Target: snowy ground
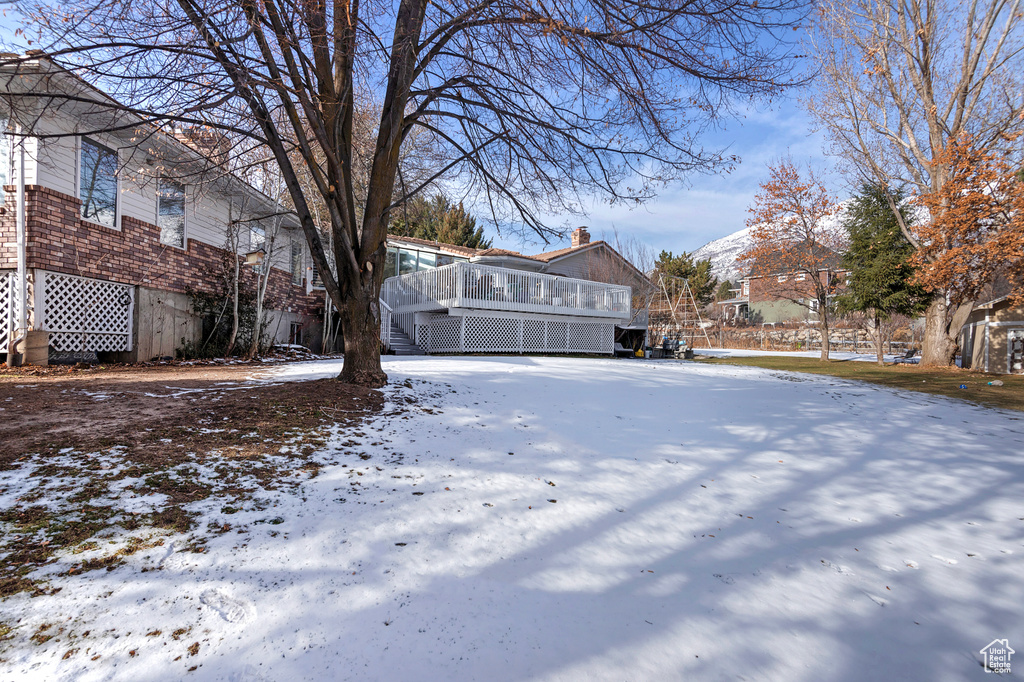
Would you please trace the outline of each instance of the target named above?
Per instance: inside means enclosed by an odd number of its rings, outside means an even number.
[[[181,540],[135,554],[127,566],[54,580],[61,593],[32,599],[23,593],[0,603],[0,621],[17,626],[0,647],[0,680],[307,680],[945,680],[986,679],[979,650],[996,637],[1024,647],[1024,423],[1022,416],[932,396],[819,377],[685,362],[540,358],[412,358],[387,358],[393,401],[415,392],[421,401],[407,413],[378,418],[371,429],[337,435],[322,454],[323,468],[293,491],[267,491],[239,510],[221,507],[213,497],[194,504],[203,524],[230,524],[231,531],[211,537],[203,554],[181,551]],[[276,376],[303,379],[336,374],[337,362],[279,366]],[[26,471],[2,472],[8,505]]]

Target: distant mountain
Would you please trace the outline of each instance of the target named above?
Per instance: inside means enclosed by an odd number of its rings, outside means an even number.
[[[736,261],[736,257],[751,247],[752,243],[750,232],[751,228],[747,227],[729,235],[710,242],[699,248],[691,254],[695,260],[702,260],[707,259],[711,261],[712,273],[721,281],[730,280],[734,285],[744,273],[740,264]]]
[[[753,242],[750,233],[752,228],[747,227],[719,239],[709,242],[692,253],[695,260],[710,259],[712,266],[712,273],[721,281],[727,280],[736,285],[740,277],[746,274],[746,268],[742,267],[736,260],[737,256],[751,248]],[[830,230],[834,229],[841,223],[844,213],[848,209],[851,199],[840,202],[838,211],[823,220],[823,224]]]

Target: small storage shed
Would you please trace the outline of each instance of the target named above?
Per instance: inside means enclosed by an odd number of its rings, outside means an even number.
[[[994,373],[1019,374],[1024,373],[1024,304],[1012,305],[1009,297],[1003,297],[976,307],[961,331],[962,367]]]

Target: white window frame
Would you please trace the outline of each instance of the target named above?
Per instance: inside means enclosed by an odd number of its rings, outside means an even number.
[[[183,251],[187,251],[189,226],[189,221],[187,217],[187,213],[189,193],[185,184],[158,175],[156,187],[156,201],[155,224],[160,230],[160,192],[161,182],[166,179],[176,184],[181,186],[184,194],[183,211],[183,224],[182,245],[180,246],[163,242],[161,237],[159,243],[163,246],[168,246]]]
[[[804,281],[808,278],[807,277],[806,273],[799,273],[795,275],[795,281]]]
[[[1005,343],[1006,347],[1006,370],[1007,374],[1014,374],[1011,363],[1012,359],[1012,352],[1011,335],[1017,332],[1024,334],[1024,327],[1007,327]]]
[[[119,172],[115,176],[115,217],[113,227],[89,219],[81,215],[81,207],[79,211],[79,217],[81,221],[99,227],[121,231],[122,225],[121,176]],[[76,136],[76,164],[74,181],[76,198],[81,202],[81,179],[83,143],[88,139],[84,136]],[[95,139],[88,138],[89,142],[113,152],[120,166],[120,153],[118,149],[107,145]]]
[[[778,275],[777,278],[777,282],[782,283],[786,282],[788,279],[788,275]]]
[[[266,228],[261,222],[251,222],[248,227],[249,235],[249,251],[255,251],[261,249],[266,250],[267,239]],[[261,243],[255,244],[254,235],[258,229],[262,234],[261,239]]]

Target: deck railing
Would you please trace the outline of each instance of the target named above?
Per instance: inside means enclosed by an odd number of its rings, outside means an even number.
[[[463,262],[459,262],[434,269],[388,278],[382,286],[381,297],[391,308],[395,315],[452,308],[467,308],[619,319],[629,319],[631,314],[631,287]]]
[[[381,318],[380,339],[385,348],[391,348],[392,309],[383,299],[379,299]]]

